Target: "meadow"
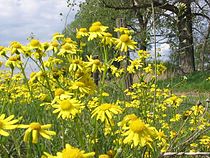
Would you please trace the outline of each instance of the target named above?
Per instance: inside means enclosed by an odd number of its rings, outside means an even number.
[[[17,41],[13,41],[8,47],[0,46],[0,57],[4,59],[0,64],[8,67],[8,71],[0,71],[0,157],[5,158],[9,157],[20,158],[93,158],[159,158],[170,152],[179,152],[196,154],[198,152],[209,152],[210,148],[209,99],[202,97],[198,103],[194,100],[189,101],[189,97],[173,93],[170,87],[157,85],[158,76],[167,69],[163,64],[155,62],[147,62],[150,55],[147,51],[139,50],[136,42],[132,38],[132,31],[122,27],[114,29],[115,34],[108,33],[108,27],[96,21],[88,28],[77,29],[76,36],[71,38],[59,33],[54,34],[50,42],[41,42],[36,39],[31,39],[27,45],[23,45]],[[29,61],[33,63],[39,69],[27,76]],[[135,51],[139,57],[132,60],[127,55],[130,50]],[[135,75],[135,81],[131,84],[125,84],[130,75]],[[207,75],[204,81],[210,84],[210,79]],[[14,73],[17,69],[20,73]]]

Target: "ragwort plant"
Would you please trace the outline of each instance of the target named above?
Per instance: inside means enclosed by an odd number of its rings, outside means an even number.
[[[210,147],[208,102],[199,105],[189,106],[183,103],[184,97],[171,94],[170,90],[165,88],[161,89],[155,84],[156,77],[167,68],[161,64],[156,64],[146,62],[150,55],[147,51],[139,50],[137,43],[132,38],[132,31],[122,27],[113,30],[121,35],[117,38],[108,31],[108,26],[104,26],[99,22],[95,22],[88,28],[83,28],[77,29],[75,41],[70,38],[58,33],[53,35],[52,41],[43,43],[36,39],[32,39],[27,45],[23,45],[18,42],[14,41],[7,47],[0,46],[0,55],[6,62],[2,63],[10,69],[6,71],[1,71],[0,90],[0,106],[1,110],[0,119],[0,136],[1,140],[0,148],[2,157],[13,157],[74,158],[97,157],[101,158],[134,157],[146,157],[154,158],[159,157],[166,152],[177,151],[186,152],[209,151]],[[135,81],[128,89],[124,84],[124,80],[128,74],[135,76]],[[131,61],[126,54],[130,50],[135,51],[139,56]],[[27,66],[32,62],[39,70],[30,72]],[[115,65],[116,62],[120,62],[121,67]],[[131,63],[126,67],[124,66],[127,61]],[[19,73],[14,73],[15,70],[19,70]],[[97,78],[93,77],[98,73]]]

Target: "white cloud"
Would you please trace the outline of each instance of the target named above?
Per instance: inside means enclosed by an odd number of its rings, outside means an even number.
[[[165,61],[169,60],[169,57],[171,52],[170,45],[166,43],[162,43],[164,44],[157,44],[156,49],[156,51],[158,58],[159,59],[163,61]],[[150,45],[152,46],[151,50],[149,51],[153,59],[154,59],[155,50],[154,45],[155,44]]]
[[[64,20],[69,10],[67,6],[66,0],[0,0],[0,22],[1,20],[0,27],[0,45],[4,45],[6,46],[12,41],[16,40],[24,44],[28,43],[27,42],[27,36],[28,38],[32,31],[36,37],[42,41],[49,41],[53,33],[57,32],[61,32],[64,28]],[[70,22],[74,19],[75,11],[72,11],[68,18],[68,22]],[[59,15],[62,11],[63,17]]]
[[[169,60],[170,50],[171,52],[170,45],[166,43],[162,44],[161,44],[159,48],[160,48],[160,49],[158,53],[160,53],[161,57],[160,56],[161,60],[165,60],[163,61],[168,60]]]

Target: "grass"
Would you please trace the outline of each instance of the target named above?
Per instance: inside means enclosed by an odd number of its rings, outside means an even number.
[[[210,75],[210,73],[208,72],[195,72],[186,76],[175,76],[175,77],[164,80],[160,80],[158,81],[158,85],[161,87],[167,87],[171,88],[174,92],[195,93],[210,93],[210,81],[207,80],[207,79]]]

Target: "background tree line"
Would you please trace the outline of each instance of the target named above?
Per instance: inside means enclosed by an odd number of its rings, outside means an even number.
[[[145,50],[149,50],[154,40],[153,39],[154,35],[152,29],[153,23],[154,21],[152,17],[152,10],[151,6],[153,5],[155,9],[155,20],[157,43],[166,43],[170,44],[171,52],[169,62],[183,73],[190,73],[198,70],[205,71],[210,69],[210,48],[209,44],[210,40],[209,36],[210,32],[210,0],[87,0],[79,5],[81,10],[77,14],[74,21],[68,25],[64,32],[66,35],[75,34],[75,28],[85,27],[89,27],[92,22],[96,21],[100,21],[105,25],[110,26],[110,28],[116,27],[116,19],[123,18],[127,28],[134,30],[134,38],[139,44],[139,48]],[[108,30],[112,32],[114,30]]]

